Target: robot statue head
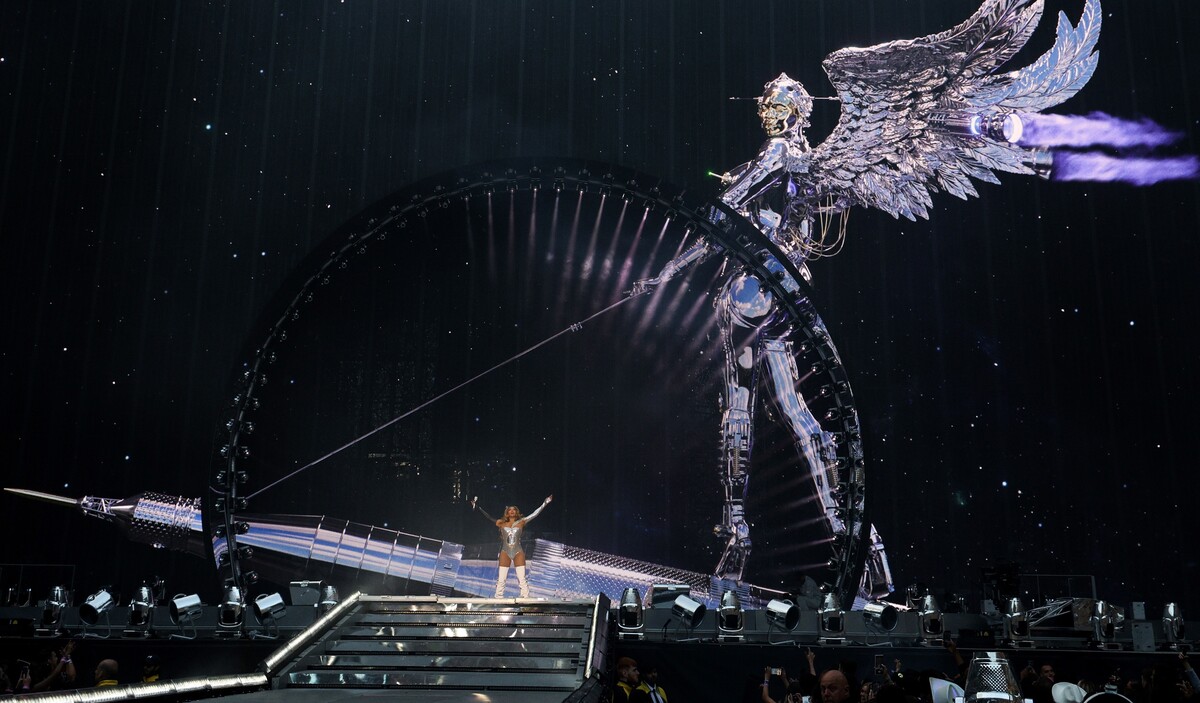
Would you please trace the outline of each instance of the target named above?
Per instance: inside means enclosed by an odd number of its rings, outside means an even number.
[[[759,98],[759,114],[763,128],[769,136],[774,137],[795,133],[810,125],[809,119],[814,101],[800,83],[781,73],[777,78],[765,84],[763,96]]]

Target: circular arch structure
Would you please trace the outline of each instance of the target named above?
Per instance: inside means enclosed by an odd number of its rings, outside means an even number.
[[[244,528],[235,515],[247,505],[249,441],[270,366],[284,350],[289,330],[322,287],[347,270],[374,244],[390,236],[404,236],[409,226],[458,201],[498,193],[541,191],[604,195],[664,213],[668,219],[719,247],[728,261],[763,281],[788,313],[797,336],[797,361],[809,377],[819,379],[818,393],[824,404],[822,426],[834,435],[837,457],[828,474],[843,522],[851,528],[831,541],[830,577],[825,587],[849,604],[857,593],[870,538],[865,512],[865,476],[860,425],[847,373],[814,304],[811,288],[792,262],[765,236],[726,205],[699,192],[684,190],[643,173],[607,163],[568,159],[528,160],[487,163],[436,175],[399,190],[356,215],[314,250],[280,291],[267,312],[265,336],[248,342],[248,360],[241,366],[225,427],[227,434],[205,507],[205,520],[217,545],[217,563],[228,584],[244,588],[256,580],[251,549],[237,544],[237,537]],[[800,285],[794,293],[783,286],[787,276]]]

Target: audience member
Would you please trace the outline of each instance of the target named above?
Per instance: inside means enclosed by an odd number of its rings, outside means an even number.
[[[881,686],[875,694],[874,703],[908,703],[909,699],[901,687],[895,684],[889,683]]]
[[[807,688],[798,680],[789,679],[785,669],[780,668],[778,674],[772,674],[772,670],[769,666],[763,670],[763,682],[761,688],[761,703],[802,703]],[[775,692],[779,698],[777,699],[771,695],[772,682],[772,676],[779,678],[782,682]]]
[[[94,673],[96,687],[106,687],[120,685],[117,679],[118,673],[118,664],[115,660],[109,659],[104,659],[98,664]]]
[[[1135,703],[1147,703],[1151,681],[1153,676],[1153,670],[1150,668],[1144,668],[1137,679],[1130,678],[1126,680],[1120,692]]]
[[[639,673],[636,661],[628,657],[620,657],[617,662],[617,682],[613,694],[613,703],[627,703],[632,700],[632,694],[639,682]]]
[[[876,693],[879,689],[880,684],[869,681],[864,681],[860,688],[860,699],[861,703],[871,703],[874,701]]]
[[[160,675],[160,663],[158,657],[154,655],[146,655],[143,665],[142,682],[147,683],[158,682]]]
[[[1182,693],[1178,685],[1181,681],[1179,671],[1175,665],[1164,661],[1159,661],[1152,666],[1146,699],[1147,703],[1177,703],[1181,698]]]
[[[944,641],[944,645],[947,650],[952,656],[955,666],[956,673],[948,679],[962,686],[965,682],[969,664],[958,649],[957,644],[954,639],[950,637],[946,637]]]
[[[1191,665],[1186,653],[1181,651],[1178,655],[1183,675],[1183,681],[1180,682],[1179,686],[1182,697],[1186,700],[1194,700],[1198,692],[1200,692],[1200,677]]]
[[[667,696],[662,687],[658,685],[658,671],[656,666],[651,664],[644,673],[640,684],[631,696],[631,699],[640,703],[644,702],[653,703],[667,703]]]
[[[819,679],[819,689],[822,703],[843,703],[849,699],[851,691],[849,681],[845,673],[837,669],[826,671]]]
[[[75,640],[69,640],[60,651],[56,649],[50,649],[45,653],[44,675],[39,675],[38,682],[31,687],[34,692],[56,691],[74,688],[77,674],[72,658],[75,644]]]
[[[1020,684],[1024,697],[1030,699],[1035,703],[1053,703],[1052,688],[1055,682],[1055,673],[1053,665],[1046,663],[1041,665],[1040,669],[1034,669],[1032,661],[1022,672]]]

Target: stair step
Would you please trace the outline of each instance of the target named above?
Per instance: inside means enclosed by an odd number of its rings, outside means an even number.
[[[542,627],[547,626],[586,627],[590,624],[590,618],[585,614],[552,614],[495,613],[485,612],[463,613],[435,613],[416,612],[412,613],[366,613],[354,619],[353,624],[363,626],[386,625],[480,625],[484,626],[503,625]]]
[[[403,688],[453,688],[483,690],[545,690],[572,691],[578,686],[576,673],[513,673],[491,672],[383,671],[353,671],[312,670],[288,673],[289,685],[299,687]]]
[[[536,603],[522,602],[506,603],[499,601],[480,601],[475,603],[448,604],[436,603],[415,603],[381,602],[366,603],[359,613],[493,613],[561,615],[587,615],[592,611],[591,607],[567,603]]]
[[[502,642],[453,639],[398,641],[373,639],[363,640],[342,640],[331,642],[326,646],[326,654],[383,654],[428,653],[489,654],[500,657],[512,654],[540,654],[566,656],[579,655],[583,649],[580,643],[571,641],[548,641],[544,642],[524,640],[514,642],[512,647],[502,647]]]
[[[447,638],[497,640],[558,640],[581,641],[584,631],[576,628],[494,626],[496,627],[412,627],[394,626],[360,627],[351,626],[342,629],[337,635],[342,639],[363,639],[378,638],[401,639],[442,639]]]
[[[318,655],[314,662],[306,664],[308,669],[334,668],[343,669],[370,668],[396,670],[454,669],[497,670],[574,670],[578,668],[578,659],[574,657],[524,656],[463,655],[459,654],[431,656],[421,653],[382,655]]]
[[[341,620],[294,657],[278,674],[280,686],[296,689],[351,688],[413,691],[403,696],[426,695],[415,691],[451,690],[457,692],[506,692],[532,700],[559,699],[577,689],[589,667],[596,603],[588,601],[533,601],[504,599],[398,598],[368,596],[357,602]]]

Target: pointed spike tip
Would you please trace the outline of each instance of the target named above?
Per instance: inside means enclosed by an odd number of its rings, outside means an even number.
[[[14,494],[41,501],[71,507],[77,507],[79,503],[77,499],[31,490],[5,487],[4,491]]]

